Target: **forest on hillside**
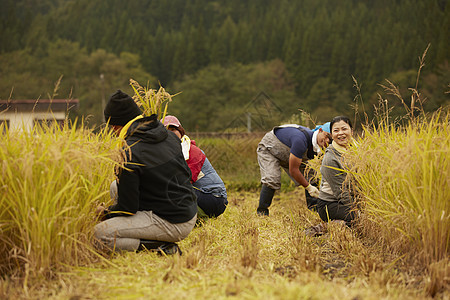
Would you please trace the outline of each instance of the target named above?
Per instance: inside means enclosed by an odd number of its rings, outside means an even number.
[[[450,53],[449,34],[450,5],[448,0],[340,0],[305,0],[299,1],[277,0],[137,0],[131,1],[109,0],[0,0],[0,99],[79,98],[81,107],[73,116],[88,116],[92,125],[102,123],[102,98],[106,98],[118,88],[132,94],[128,82],[130,78],[156,89],[161,85],[173,94],[179,93],[169,107],[169,112],[178,115],[188,131],[217,131],[223,129],[250,112],[260,115],[259,106],[265,106],[266,111],[278,111],[276,122],[287,121],[299,114],[299,109],[306,111],[318,122],[326,121],[335,114],[352,115],[358,92],[353,77],[358,82],[366,112],[371,116],[382,88],[378,85],[387,79],[399,86],[406,100],[410,87],[415,87],[419,65],[418,59],[429,45],[418,87],[425,101],[424,108],[428,112],[449,104]],[[392,98],[391,106],[402,107],[400,100]],[[53,95],[55,84],[60,80],[57,95]],[[265,101],[258,102],[262,94]]]

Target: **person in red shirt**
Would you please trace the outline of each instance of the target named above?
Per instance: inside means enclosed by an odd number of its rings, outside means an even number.
[[[222,180],[204,153],[196,144],[194,140],[190,140],[180,122],[175,116],[168,115],[161,121],[168,130],[173,132],[181,139],[182,151],[184,156],[192,174],[192,178],[191,182],[197,195],[198,213],[198,217],[216,217],[222,214],[225,210],[228,203],[227,198],[227,194],[225,186]]]

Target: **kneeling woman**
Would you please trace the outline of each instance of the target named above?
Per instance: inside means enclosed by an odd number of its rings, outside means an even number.
[[[344,170],[343,155],[346,151],[352,142],[353,129],[352,124],[349,118],[344,116],[338,116],[333,119],[330,124],[332,139],[332,144],[326,150],[320,170],[322,177],[318,205],[318,213],[322,220],[326,222],[329,220],[343,220],[349,227],[356,216],[353,205],[353,199],[349,183],[345,181],[347,174]]]
[[[196,146],[195,141],[190,140],[180,122],[175,116],[169,115],[165,117],[163,122],[169,131],[171,131],[177,135],[181,140],[183,154],[190,169],[192,174],[191,181],[197,198],[198,208],[198,217],[200,218],[217,217],[225,211],[228,203],[226,189],[224,183],[202,150]]]

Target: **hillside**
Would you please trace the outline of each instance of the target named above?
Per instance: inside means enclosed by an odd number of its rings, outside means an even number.
[[[300,108],[309,112],[319,121],[324,121],[336,114],[350,114],[356,92],[352,75],[362,87],[361,92],[369,108],[377,101],[377,84],[388,78],[404,86],[414,87],[418,59],[430,43],[423,75],[423,90],[431,101],[424,108],[431,111],[449,103],[449,97],[445,93],[449,76],[449,30],[450,6],[447,0],[365,1],[346,0],[342,1],[325,0],[285,1],[266,0],[250,1],[173,0],[157,1],[141,0],[126,2],[116,0],[44,1],[22,1],[2,0],[0,31],[0,99],[37,98],[52,94],[54,84],[63,74],[59,94],[79,98],[82,104],[78,115],[93,115],[93,124],[101,121],[100,100],[120,88],[130,91],[128,81],[129,77],[155,85],[162,84],[174,93],[184,92],[176,98],[172,112],[182,116],[192,130],[211,131],[221,129],[221,122],[215,122],[215,115],[222,113],[232,115],[243,113],[235,108],[244,106],[263,90],[280,106],[284,107],[283,118],[287,119]],[[201,108],[213,105],[213,113],[205,114]],[[99,80],[100,74],[104,74],[104,81]],[[188,104],[189,112],[183,110]]]

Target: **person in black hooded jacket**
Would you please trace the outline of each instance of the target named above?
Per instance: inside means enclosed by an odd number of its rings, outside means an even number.
[[[96,238],[112,249],[133,251],[154,248],[162,250],[170,255],[180,250],[175,243],[187,237],[195,225],[197,214],[197,207],[196,196],[190,183],[191,173],[182,153],[180,142],[176,135],[166,129],[156,116],[142,117],[140,109],[130,96],[119,90],[110,98],[104,112],[105,118],[118,134],[121,130],[120,136],[125,136],[126,145],[124,148],[126,160],[123,167],[119,170],[117,182],[117,194],[115,198],[116,203],[107,208],[99,207],[97,211],[105,220],[95,226],[95,234]]]

